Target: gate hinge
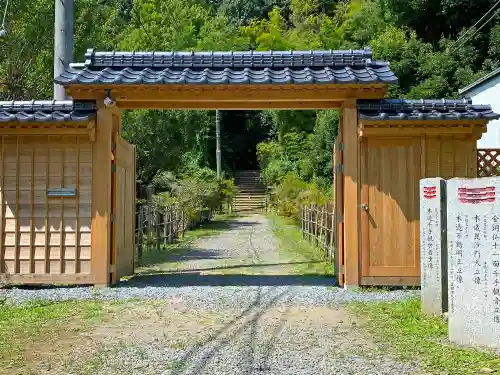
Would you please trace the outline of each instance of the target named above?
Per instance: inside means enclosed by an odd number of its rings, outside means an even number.
[[[339,150],[343,151],[344,149],[344,143],[339,143]]]
[[[115,214],[114,213],[110,215],[110,222],[113,223],[115,222]]]
[[[116,164],[113,163],[111,166],[111,172],[114,173],[116,172]]]
[[[116,143],[113,142],[111,145],[112,152],[116,151]]]
[[[342,164],[341,163],[338,167],[339,174],[340,173],[344,173],[344,165]]]
[[[344,265],[339,265],[339,273],[344,274]]]
[[[343,215],[339,215],[338,218],[338,222],[339,222],[343,223],[344,221],[344,216]]]

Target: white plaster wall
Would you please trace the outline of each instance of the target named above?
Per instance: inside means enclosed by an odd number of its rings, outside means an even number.
[[[463,95],[471,98],[474,104],[489,104],[495,113],[500,113],[500,74],[484,84],[480,85],[465,93]],[[487,132],[483,134],[481,139],[477,143],[477,148],[500,148],[500,120],[489,121],[487,128]]]

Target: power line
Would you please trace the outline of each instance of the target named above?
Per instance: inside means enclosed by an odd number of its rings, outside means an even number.
[[[0,27],[0,36],[4,36],[6,34],[5,25],[6,16],[9,2],[9,0],[6,0],[6,1],[3,18],[2,23]]]
[[[479,24],[499,5],[500,5],[500,0],[498,0],[480,19],[463,34],[453,43],[459,43],[461,39],[464,39],[469,32],[473,30]]]
[[[498,9],[497,9],[493,15],[471,35],[467,38],[462,43],[458,44],[458,45],[455,49],[460,47],[462,46],[476,36],[493,18],[500,13],[500,8]],[[454,47],[455,45],[455,44],[451,46]]]
[[[475,27],[479,25],[499,4],[500,6],[500,0],[498,0],[479,20],[464,33],[454,42],[452,44],[449,48],[450,50],[454,47],[458,45],[459,47],[468,41],[473,37],[487,24],[498,14],[498,9],[482,26],[481,24],[480,28],[474,31]],[[473,31],[472,35],[468,36],[467,35],[467,34],[472,31]],[[464,39],[467,39],[462,43],[460,42]]]

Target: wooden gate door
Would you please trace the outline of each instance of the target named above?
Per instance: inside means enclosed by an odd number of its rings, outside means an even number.
[[[364,138],[361,144],[361,240],[361,285],[414,285],[419,283],[420,271],[419,228],[419,209],[418,192],[421,175],[421,150],[420,139],[410,138],[374,139]]]
[[[115,264],[116,264],[115,280],[121,277],[132,274],[134,270],[135,232],[135,225],[136,171],[135,166],[136,154],[135,147],[127,142],[118,135],[116,139],[115,156],[115,179],[113,203],[114,210],[113,219],[113,248]]]

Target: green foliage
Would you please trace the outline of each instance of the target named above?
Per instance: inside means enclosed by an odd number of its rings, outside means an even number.
[[[176,205],[187,213],[189,217],[194,219],[202,209],[217,209],[224,204],[230,204],[237,192],[233,179],[217,179],[215,172],[208,168],[198,168],[190,172],[190,174],[186,173],[178,179],[170,172],[161,171],[153,179],[153,183],[162,187],[163,192],[160,192],[153,196],[153,203],[155,208],[161,211],[166,207],[172,205]]]
[[[496,373],[500,370],[500,358],[492,354],[468,348],[458,347],[447,343],[448,335],[448,328],[446,322],[439,317],[426,316],[421,310],[420,298],[416,298],[404,302],[352,303],[352,309],[366,321],[368,330],[392,352],[398,355],[404,360],[418,361],[424,370],[432,371],[432,373],[463,374]]]
[[[300,220],[300,211],[301,207],[307,204],[312,203],[321,205],[327,202],[328,199],[326,194],[320,190],[316,184],[306,182],[293,173],[289,173],[282,178],[276,186],[272,189],[271,196],[271,202],[279,214],[286,217],[290,217],[296,220]]]
[[[332,153],[333,143],[336,138],[339,118],[337,110],[320,111],[312,117],[309,112],[302,112],[302,119],[308,116],[313,118],[313,122],[304,120],[295,122],[293,130],[284,131],[282,136],[274,140],[268,140],[257,145],[257,154],[263,181],[267,186],[272,187],[272,203],[281,215],[297,218],[302,204],[313,203],[323,204],[329,198],[333,176]],[[276,123],[287,117],[293,119],[293,112],[282,112],[272,117],[276,128],[280,127]]]
[[[424,98],[456,97],[458,89],[472,82],[480,76],[500,66],[500,25],[498,17],[481,29],[474,38],[461,46],[454,42],[496,2],[492,0],[228,0],[81,0],[76,3],[75,26],[75,58],[80,62],[86,49],[92,47],[103,50],[176,50],[189,51],[212,50],[276,50],[343,49],[373,47],[374,58],[388,60],[399,79],[399,86],[389,88],[392,97]],[[270,186],[278,186],[284,177],[291,173],[306,183],[328,193],[332,179],[331,149],[338,127],[338,113],[333,111],[265,111],[254,113],[222,112],[222,164],[227,176],[236,168],[254,168],[252,161],[255,144],[261,141],[257,152],[264,182]],[[161,111],[141,110],[123,112],[124,137],[137,146],[138,179],[145,184],[152,183],[158,189],[172,196],[175,189],[204,197],[198,204],[212,202],[212,191],[217,183],[213,177],[195,175],[215,167],[215,111]],[[0,42],[0,100],[50,98],[52,89],[53,29],[54,2],[47,0],[11,0],[6,16],[8,33]],[[180,181],[190,178],[207,181],[205,187],[177,181],[175,185],[172,176],[180,176]]]

